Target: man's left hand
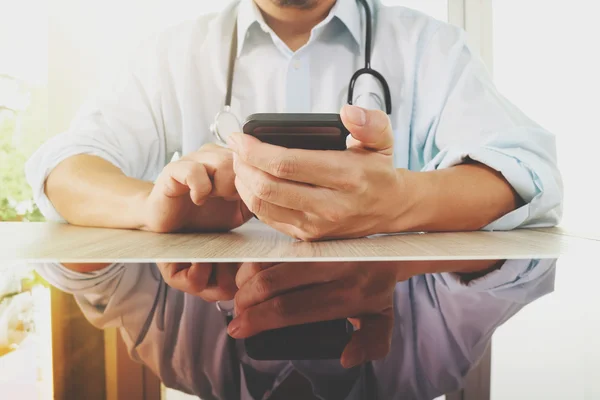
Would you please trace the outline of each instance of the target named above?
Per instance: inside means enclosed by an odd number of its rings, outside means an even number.
[[[341,358],[342,365],[347,368],[385,357],[390,350],[393,325],[393,306],[394,290],[398,281],[406,279],[406,273],[399,262],[364,263],[348,262],[346,263],[293,263],[271,264],[246,263],[241,266],[236,277],[236,284],[240,288],[235,297],[236,318],[229,324],[228,331],[233,338],[246,338],[267,330],[314,322],[348,318],[358,330],[354,333]]]
[[[348,149],[344,151],[324,151],[289,149],[264,143],[249,135],[237,134],[230,135],[229,145],[235,153],[234,158],[235,183],[238,193],[250,210],[261,220],[276,229],[297,239],[308,240],[361,237],[377,233],[388,233],[392,222],[407,207],[403,176],[393,166],[393,134],[389,118],[384,112],[367,110],[354,106],[345,106],[341,113],[342,121],[351,134],[348,140]]]

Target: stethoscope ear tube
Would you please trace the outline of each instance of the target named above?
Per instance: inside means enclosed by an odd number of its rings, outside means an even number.
[[[216,114],[213,124],[209,128],[218,141],[225,144],[226,136],[230,134],[231,127],[226,123],[225,116],[231,115],[239,125],[234,129],[241,130],[241,126],[236,116],[232,113],[231,108],[233,83],[238,46],[238,27],[237,18],[235,19],[229,54],[225,101],[223,110]],[[366,17],[365,50],[365,64],[363,68],[355,72],[350,82],[348,92],[348,104],[353,104],[353,97],[357,79],[363,75],[370,75],[380,82],[384,91],[385,111],[390,116],[392,112],[392,107],[391,92],[388,84],[383,75],[371,67],[372,29],[372,14],[367,0],[357,0],[364,8]]]

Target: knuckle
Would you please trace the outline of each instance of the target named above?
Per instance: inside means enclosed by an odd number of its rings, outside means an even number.
[[[262,214],[264,211],[264,201],[258,197],[253,195],[251,195],[247,205],[248,207],[253,213],[258,214]]]
[[[339,188],[344,192],[355,192],[358,186],[360,184],[358,183],[363,181],[363,172],[359,170],[356,174],[349,174],[348,176],[344,176],[339,178],[340,179],[338,183]]]
[[[306,224],[302,230],[301,240],[310,242],[311,241],[317,241],[324,238],[326,234],[324,229],[320,227],[316,224]]]
[[[359,176],[359,178],[356,182],[353,188],[353,192],[354,192],[360,195],[364,195],[364,194],[368,193],[369,187],[369,180],[365,171],[362,171]]]
[[[266,200],[271,198],[273,194],[274,190],[274,184],[268,180],[266,179],[261,179],[256,182],[255,187],[255,195],[261,199],[265,199]]]
[[[276,297],[271,300],[272,307],[274,312],[276,316],[282,317],[288,314],[289,308],[288,302],[282,297]]]
[[[354,309],[354,306],[357,301],[360,301],[355,294],[353,290],[353,286],[348,283],[344,283],[340,285],[340,288],[336,296],[336,305],[344,305],[347,309],[349,308]]]
[[[230,153],[226,153],[219,157],[219,158],[216,165],[217,169],[217,170],[222,169],[233,169],[233,157]]]
[[[266,272],[259,273],[256,277],[255,286],[255,290],[259,293],[262,298],[270,297],[273,291],[273,278],[271,274]]]
[[[272,174],[277,177],[282,178],[290,177],[295,175],[298,168],[298,161],[296,157],[287,155],[284,153],[282,156],[274,159],[270,162],[269,169]]]
[[[210,142],[205,144],[200,147],[199,151],[208,151],[217,150],[221,149],[221,147],[215,143]]]
[[[365,287],[370,281],[371,276],[370,272],[370,268],[365,266],[360,266],[362,267],[357,268],[355,276],[356,276],[358,284],[362,287]]]
[[[206,283],[204,283],[196,281],[188,281],[187,284],[187,291],[193,293],[199,293],[203,292],[206,288]]]
[[[332,223],[338,223],[342,221],[344,219],[342,210],[336,207],[336,208],[331,207],[327,209],[324,213],[324,219]]]
[[[185,175],[186,179],[192,178],[196,175],[200,174],[204,169],[204,168],[201,164],[197,163],[193,162],[195,163],[188,163],[185,171]]]

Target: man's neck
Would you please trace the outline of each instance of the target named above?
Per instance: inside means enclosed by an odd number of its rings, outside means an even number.
[[[283,42],[293,51],[298,50],[308,42],[312,29],[327,17],[336,0],[321,0],[317,2],[312,6],[307,8],[301,8],[290,6],[281,6],[270,0],[254,0],[260,10],[265,21]]]

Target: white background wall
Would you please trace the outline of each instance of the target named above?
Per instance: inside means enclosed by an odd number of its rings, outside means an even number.
[[[50,134],[54,134],[66,129],[73,115],[82,102],[116,67],[124,58],[128,51],[154,32],[176,23],[204,13],[215,11],[223,7],[226,1],[204,0],[112,0],[92,1],[70,0],[49,0],[48,67],[48,79],[49,89],[52,96],[59,96],[59,101],[52,102],[49,125]]]
[[[220,10],[229,2],[225,0],[112,0],[92,1],[70,0],[49,0],[48,73],[49,89],[51,93],[60,93],[60,100],[51,104],[49,127],[50,134],[54,134],[66,129],[73,114],[91,90],[98,86],[130,49],[153,32],[187,19],[194,18],[199,15]],[[403,4],[421,9],[441,19],[445,19],[447,15],[446,0],[383,0],[387,4]],[[31,6],[44,0],[22,0]]]

